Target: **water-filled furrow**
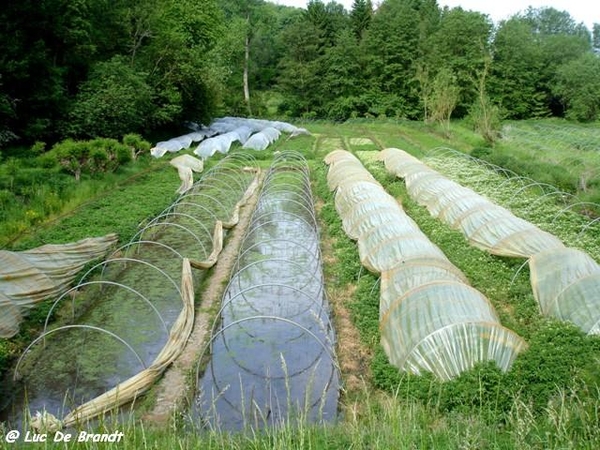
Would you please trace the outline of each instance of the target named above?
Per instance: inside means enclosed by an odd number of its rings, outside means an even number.
[[[331,420],[336,416],[339,376],[334,349],[334,331],[329,320],[329,310],[324,290],[318,231],[315,218],[306,163],[298,154],[283,153],[274,162],[266,176],[257,206],[242,244],[214,326],[210,343],[210,360],[199,380],[194,410],[198,423],[224,429],[259,428],[299,419],[312,422]]]

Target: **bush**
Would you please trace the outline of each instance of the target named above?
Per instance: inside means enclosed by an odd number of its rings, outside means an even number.
[[[130,147],[112,138],[99,138],[89,141],[76,141],[69,139],[56,144],[48,154],[44,155],[43,159],[49,166],[55,161],[68,172],[73,174],[78,182],[82,173],[93,174],[98,173],[111,172],[115,171],[118,167],[131,161],[132,156]]]
[[[131,157],[134,161],[140,154],[144,154],[149,152],[151,148],[151,144],[147,141],[142,138],[139,134],[131,133],[125,135],[122,140],[124,145],[128,147],[131,151]]]

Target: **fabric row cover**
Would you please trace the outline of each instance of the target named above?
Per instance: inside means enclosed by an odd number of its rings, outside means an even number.
[[[104,256],[111,246],[117,242],[117,235],[110,234],[102,237],[84,239],[73,243],[63,244],[50,244],[22,252],[15,252],[0,250],[0,337],[7,338],[14,336],[19,331],[19,325],[26,310],[45,300],[59,295],[66,291],[78,273],[88,262]]]
[[[203,171],[203,161],[196,158],[190,155],[185,154],[175,157],[168,163],[176,168],[182,183],[177,192],[179,194],[183,194],[192,188],[194,182],[193,179],[193,172],[199,173]]]
[[[166,152],[174,153],[190,148],[192,143],[201,141],[205,138],[216,134],[213,131],[206,129],[204,130],[196,131],[177,137],[165,141],[159,142],[150,150],[152,156],[156,158],[161,158]]]
[[[584,252],[565,246],[557,237],[540,229],[529,222],[515,216],[508,210],[497,205],[481,195],[450,180],[432,169],[413,156],[401,150],[390,148],[379,153],[378,159],[384,162],[387,170],[404,179],[410,196],[428,209],[432,216],[437,217],[452,227],[461,230],[472,244],[495,255],[528,258],[533,292],[542,314],[573,322],[588,334],[600,334],[600,265]]]
[[[526,345],[521,337],[501,325],[493,307],[485,296],[470,286],[464,274],[449,261],[440,249],[427,238],[413,221],[352,154],[337,149],[325,157],[325,162],[331,166],[328,175],[328,187],[335,192],[335,206],[342,220],[342,226],[347,235],[357,241],[361,263],[371,271],[381,273],[380,318],[382,345],[391,363],[403,370],[418,374],[424,371],[433,372],[439,379],[448,380],[471,368],[478,362],[492,360],[504,371],[509,369],[516,356]]]
[[[203,159],[206,159],[218,152],[224,154],[228,153],[232,144],[238,140],[242,145],[247,141],[252,131],[249,127],[242,126],[231,131],[207,139],[200,143],[194,151],[194,153]]]
[[[233,117],[225,117],[214,120],[207,128],[196,125],[197,131],[173,138],[166,141],[158,142],[151,150],[152,157],[159,158],[169,152],[173,153],[190,148],[192,143],[203,141],[193,152],[204,160],[218,152],[227,154],[233,142],[238,141],[244,146],[253,133],[260,133],[266,131],[265,135],[260,135],[247,147],[256,150],[263,150],[280,136],[280,132],[289,133],[292,137],[303,134],[311,134],[304,128],[300,128],[285,122]],[[265,136],[268,142],[265,146]]]
[[[267,127],[259,132],[254,134],[244,143],[243,148],[246,149],[251,149],[261,151],[266,149],[269,145],[275,141],[280,137],[281,133],[278,129],[271,127]]]
[[[209,127],[209,129],[217,133],[225,133],[234,130],[241,126],[249,127],[253,133],[258,132],[270,127],[282,132],[295,136],[302,134],[311,134],[304,128],[300,128],[286,122],[265,120],[261,119],[231,117],[224,117],[215,120]]]

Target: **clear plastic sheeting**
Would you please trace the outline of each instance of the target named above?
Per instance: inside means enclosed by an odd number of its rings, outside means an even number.
[[[509,369],[517,354],[525,347],[525,343],[517,334],[501,325],[493,307],[485,296],[468,285],[467,279],[420,230],[414,221],[407,216],[399,204],[372,177],[357,158],[348,152],[335,151],[324,159],[330,164],[328,179],[329,187],[335,191],[335,206],[340,215],[345,232],[353,239],[357,240],[361,262],[368,270],[381,273],[380,304],[380,324],[382,345],[391,363],[402,370],[418,374],[424,371],[431,372],[443,380],[449,380],[482,361],[494,360],[504,372]]]
[[[587,254],[579,250],[570,248],[548,250],[535,255],[529,261],[531,276],[531,283],[535,297],[543,314],[548,315],[573,322],[588,334],[600,334],[600,265]]]
[[[589,334],[600,334],[600,271],[598,263],[584,252],[566,247],[558,238],[527,221],[513,215],[509,210],[497,205],[479,194],[448,179],[402,150],[392,148],[381,151],[377,158],[383,161],[388,170],[405,180],[408,191],[412,198],[428,209],[432,216],[439,218],[449,225],[462,231],[472,244],[490,253],[502,256],[528,258],[529,262],[533,292],[543,314],[570,321]]]
[[[15,252],[0,250],[0,337],[7,338],[14,336],[18,331],[20,322],[27,309],[44,300],[61,294],[66,291],[78,273],[86,264],[95,259],[103,257],[111,246],[118,242],[115,233],[101,237],[84,239],[74,243],[45,245],[34,249],[21,252]]]
[[[179,194],[183,194],[193,187],[193,172],[201,173],[203,169],[203,161],[193,157],[193,156],[185,154],[186,155],[181,155],[174,158],[168,163],[176,168],[182,183],[177,192]]]
[[[260,151],[264,150],[279,138],[281,133],[280,131],[272,127],[267,127],[259,132],[252,135],[246,142],[243,146],[244,149],[250,149]]]
[[[563,243],[553,235],[544,231],[527,221],[514,216],[509,210],[495,204],[479,194],[448,179],[419,161],[411,155],[401,150],[391,148],[382,151],[377,157],[385,163],[387,170],[404,179],[410,196],[428,209],[432,216],[440,218],[449,225],[462,231],[470,242],[479,248],[495,255],[528,258],[544,250],[555,248],[564,248]]]

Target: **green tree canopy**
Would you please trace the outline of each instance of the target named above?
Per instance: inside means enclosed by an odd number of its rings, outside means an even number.
[[[582,55],[577,59],[564,64],[558,68],[554,90],[555,94],[564,102],[567,118],[582,121],[594,121],[600,119],[600,56],[590,52]]]

